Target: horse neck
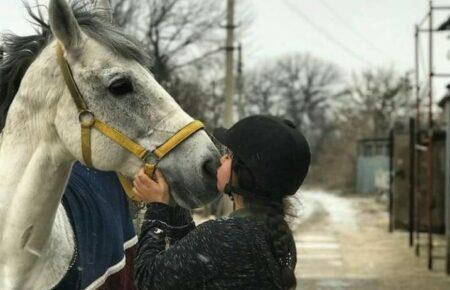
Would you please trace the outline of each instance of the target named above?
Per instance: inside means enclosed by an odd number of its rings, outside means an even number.
[[[73,159],[61,143],[54,124],[59,96],[63,94],[64,86],[62,78],[55,80],[55,76],[59,73],[57,65],[49,65],[55,62],[50,49],[46,48],[36,60],[30,66],[21,82],[21,85],[10,107],[7,120],[0,139],[0,215],[4,212],[4,208],[9,206],[18,196],[17,192],[28,191],[25,187],[26,184],[33,183],[43,179],[36,175],[41,174],[52,178],[44,178],[46,184],[58,183],[59,179],[66,180],[68,172],[57,171],[54,176],[48,175],[52,170],[65,164],[70,165]]]
[[[55,84],[44,91],[46,75],[30,67],[32,71],[26,75],[14,101],[11,105],[0,145],[0,218],[2,222],[0,226],[0,255],[2,259],[0,266],[0,289],[18,289],[24,287],[25,279],[33,272],[33,268],[45,252],[48,246],[55,218],[66,183],[69,176],[73,159],[61,143],[52,121],[56,113],[57,98],[48,92],[59,92]],[[43,83],[40,87],[36,89],[36,85]]]

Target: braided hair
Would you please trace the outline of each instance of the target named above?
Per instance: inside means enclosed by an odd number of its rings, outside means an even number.
[[[292,233],[285,219],[287,215],[294,216],[290,211],[291,205],[286,198],[271,198],[266,195],[254,193],[256,194],[242,194],[245,206],[251,211],[256,210],[260,211],[263,210],[266,214],[265,223],[264,225],[268,233],[271,249],[273,254],[281,268],[281,285],[283,289],[295,289],[296,285],[296,279],[294,269],[296,262],[296,255],[292,256],[290,251],[292,244]],[[232,169],[236,175],[239,188],[246,189],[254,189],[258,187],[250,171],[240,160],[237,156],[233,157]]]

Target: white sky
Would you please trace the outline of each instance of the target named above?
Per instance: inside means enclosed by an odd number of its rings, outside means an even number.
[[[333,62],[348,72],[361,70],[370,66],[392,66],[399,71],[408,71],[414,69],[414,25],[422,20],[428,11],[429,0],[252,0],[253,5],[256,9],[255,18],[252,28],[248,34],[249,61],[256,62],[263,58],[295,52],[309,52],[314,55]],[[447,38],[448,32],[440,35],[435,34],[435,70],[441,72],[450,72],[450,62],[447,58],[447,53],[450,48],[450,42]],[[445,90],[444,86],[450,79],[435,80],[436,99],[440,99]],[[443,22],[450,14],[450,10],[435,12],[434,22],[436,26]],[[421,41],[423,49],[423,63],[427,63],[428,49],[427,34],[421,34]],[[450,0],[436,0],[433,5],[450,6]],[[421,69],[422,76],[427,69],[428,65]]]
[[[413,34],[414,24],[422,20],[427,11],[428,0],[247,0],[254,20],[243,40],[245,59],[247,68],[265,59],[296,52],[308,52],[315,56],[335,63],[347,72],[357,71],[370,66],[392,66],[400,71],[412,70],[414,66],[414,57]],[[22,0],[0,0],[0,32],[7,30],[20,34],[26,34],[32,32],[30,25],[26,20]],[[445,33],[435,37],[435,70],[441,72],[450,72],[450,62],[447,58],[447,52],[450,48],[450,42]],[[435,26],[446,19],[450,11],[435,12]],[[436,98],[440,98],[443,91],[442,87],[450,80],[436,81],[435,88],[439,89]],[[426,62],[427,50],[426,34],[422,34],[423,60]],[[450,5],[450,0],[435,0],[435,5]]]

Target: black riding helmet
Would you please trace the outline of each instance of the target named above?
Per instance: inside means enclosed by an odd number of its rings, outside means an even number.
[[[256,115],[241,120],[229,129],[219,128],[213,132],[218,141],[230,149],[233,154],[232,170],[238,174],[238,187],[231,185],[231,179],[225,190],[228,195],[232,192],[243,194],[255,194],[262,198],[275,199],[294,194],[303,182],[308,172],[311,156],[308,142],[291,121],[272,116]],[[240,179],[240,175],[247,175]]]

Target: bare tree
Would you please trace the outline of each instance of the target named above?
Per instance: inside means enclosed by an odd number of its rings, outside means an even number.
[[[113,20],[117,25],[121,27],[126,28],[130,26],[137,9],[137,6],[130,1],[128,0],[113,0],[111,1],[113,12]]]
[[[223,29],[221,25],[225,15],[225,7],[221,1],[211,0],[194,1],[186,0],[148,0],[144,1],[114,0],[116,22],[133,33],[141,40],[152,57],[153,61],[152,71],[159,82],[168,82],[172,76],[174,72],[189,66],[205,64],[212,59],[208,56],[213,56],[222,50]]]
[[[278,85],[282,98],[285,102],[287,115],[303,130],[307,130],[314,121],[314,116],[317,116],[318,111],[325,113],[335,102],[337,97],[341,96],[339,89],[341,78],[341,74],[338,68],[334,64],[323,61],[308,54],[304,55],[295,55],[289,56],[279,61],[277,65]]]
[[[395,122],[408,114],[409,110],[412,106],[412,100],[411,96],[412,90],[411,80],[409,74],[400,75],[391,68],[387,69],[378,68],[364,71],[359,75],[353,75],[353,82],[350,87],[347,104],[353,108],[357,114],[361,114],[365,116],[370,125],[372,137],[383,137],[387,136],[389,129],[393,126]]]
[[[207,123],[211,128],[215,128],[222,125],[223,119],[223,115],[225,104],[225,98],[223,93],[224,89],[223,82],[213,80],[209,87],[209,92],[208,97],[205,103],[204,112],[204,118]]]
[[[183,105],[183,109],[191,116],[196,119],[203,118],[203,113],[202,111],[205,106],[206,99],[207,93],[205,89],[200,84],[196,79],[192,80],[174,77],[169,84],[168,82],[166,88],[178,103]]]
[[[333,134],[328,134],[326,142],[318,142],[322,145],[318,149],[317,160],[312,169],[310,181],[327,186],[349,189],[353,187],[356,167],[358,140],[362,138],[386,137],[390,128],[396,123],[405,119],[411,108],[411,82],[408,74],[400,74],[391,69],[371,69],[354,76],[345,96],[335,104],[335,116],[333,123],[335,128]]]
[[[267,63],[259,66],[246,77],[245,88],[245,103],[243,105],[242,111],[246,116],[254,114],[268,114],[279,115],[280,103],[276,100],[280,98],[278,90],[278,80],[273,64]]]
[[[186,111],[203,120],[212,128],[221,124],[223,109],[224,44],[225,30],[225,1],[211,0],[146,0],[142,1],[122,0],[112,0],[116,23],[143,42],[143,49],[147,50],[153,61],[151,69],[156,78],[174,97]],[[236,33],[240,38],[251,21],[251,17],[248,0],[239,2],[236,8],[237,29]]]
[[[293,54],[271,62],[265,63],[258,67],[247,77],[246,90],[246,114],[260,113],[278,115],[291,119],[308,138],[313,149],[319,148],[319,143],[324,141],[327,135],[332,133],[334,129],[333,119],[335,114],[334,105],[339,97],[343,96],[342,89],[341,73],[334,64],[323,61],[308,54]]]

